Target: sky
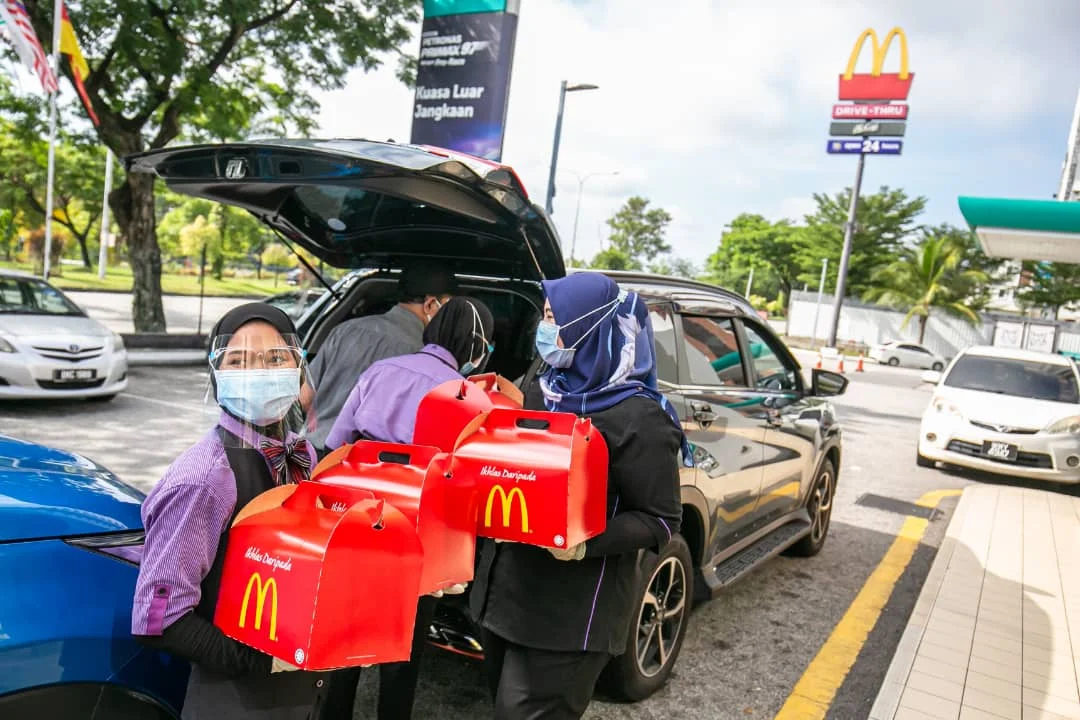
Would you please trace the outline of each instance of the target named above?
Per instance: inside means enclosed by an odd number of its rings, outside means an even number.
[[[553,217],[569,256],[579,187],[575,174],[599,173],[584,184],[575,254],[580,258],[595,255],[606,232],[604,221],[631,195],[642,195],[674,216],[667,235],[674,254],[701,264],[718,246],[725,225],[743,211],[798,221],[814,208],[813,193],[837,193],[853,183],[857,157],[826,154],[825,144],[839,77],[861,31],[873,27],[881,37],[896,25],[904,29],[909,43],[912,83],[908,126],[902,156],[869,156],[862,189],[872,192],[885,185],[929,198],[924,222],[964,224],[956,203],[959,195],[1050,198],[1057,190],[1080,79],[1080,2],[1066,0],[912,0],[905,4],[875,0],[665,0],[521,0],[502,162],[514,166],[534,201],[544,204],[560,81],[597,84],[600,89],[567,95]],[[413,93],[394,77],[395,61],[389,60],[380,71],[351,73],[344,89],[321,94],[320,135],[409,141]],[[884,69],[895,73],[900,58],[895,41]],[[868,72],[871,52],[866,46],[857,71]],[[419,50],[418,25],[411,53]]]

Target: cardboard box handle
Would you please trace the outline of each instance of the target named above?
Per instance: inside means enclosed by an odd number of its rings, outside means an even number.
[[[388,463],[393,463],[405,465],[409,465],[411,460],[411,453],[405,452],[384,451],[386,450],[378,452],[378,458],[379,462]]]
[[[290,510],[302,510],[309,507],[340,513],[344,512],[357,503],[367,500],[376,500],[375,496],[372,492],[365,490],[353,490],[347,493],[337,492],[333,486],[321,483],[309,482],[304,482],[299,484],[294,492],[280,504]]]
[[[524,395],[511,381],[495,373],[486,373],[484,374],[470,376],[468,380],[477,385],[487,392],[496,391],[506,396],[519,406],[523,404],[524,400]]]
[[[525,410],[520,409],[496,408],[489,413],[483,425],[487,430],[504,429],[541,430],[554,435],[572,435],[580,419],[575,415],[568,413]]]
[[[377,465],[383,463],[390,463],[404,465],[414,465],[425,467],[430,463],[432,457],[439,452],[438,448],[423,446],[402,444],[365,440],[359,440],[350,447],[347,458],[347,462],[353,465]]]
[[[550,426],[550,421],[546,419],[530,418],[518,418],[516,422],[517,427],[533,430],[548,430]]]

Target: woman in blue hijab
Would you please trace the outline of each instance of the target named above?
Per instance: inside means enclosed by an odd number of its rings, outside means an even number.
[[[585,543],[565,549],[548,549],[514,543],[486,543],[471,598],[471,610],[482,628],[486,667],[497,720],[533,718],[581,718],[591,700],[596,680],[610,659],[626,651],[635,591],[637,550],[664,547],[681,526],[679,463],[690,464],[690,453],[676,413],[657,389],[652,329],[646,305],[636,294],[620,290],[613,280],[599,273],[579,273],[543,284],[546,297],[544,316],[537,329],[536,349],[549,367],[539,380],[543,409],[589,417],[605,439],[609,452],[607,531]]]

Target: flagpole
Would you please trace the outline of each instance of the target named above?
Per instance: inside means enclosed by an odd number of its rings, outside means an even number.
[[[109,234],[110,210],[108,202],[113,178],[113,160],[111,150],[107,148],[106,157],[105,185],[101,221],[98,277],[104,279],[106,275],[107,253],[107,245]]]
[[[48,280],[50,272],[50,260],[52,240],[52,225],[54,206],[55,148],[57,122],[57,96],[59,91],[60,65],[60,51],[63,10],[63,0],[54,0],[52,60],[53,71],[57,81],[57,88],[50,96],[49,133],[46,210],[46,230],[43,263],[43,278]]]

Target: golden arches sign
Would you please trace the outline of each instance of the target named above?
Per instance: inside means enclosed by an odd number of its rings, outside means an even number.
[[[895,27],[886,35],[883,43],[879,43],[878,37],[875,31],[871,28],[864,30],[856,42],[851,53],[844,75],[844,80],[851,80],[854,75],[855,67],[868,37],[871,41],[872,57],[871,75],[877,77],[881,75],[886,56],[894,38],[898,39],[900,47],[900,70],[898,77],[902,80],[907,80],[909,76],[909,57],[907,39],[903,29]]]

